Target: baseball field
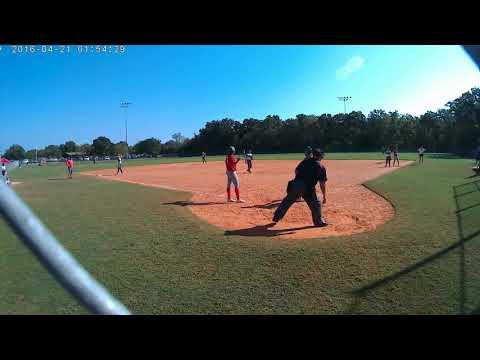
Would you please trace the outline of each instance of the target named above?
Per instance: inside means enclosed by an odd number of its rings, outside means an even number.
[[[252,174],[247,173],[243,162],[239,163],[240,190],[245,203],[226,203],[224,157],[207,157],[208,164],[201,164],[200,157],[125,161],[125,174],[116,176],[116,162],[77,162],[73,179],[66,179],[65,165],[27,166],[13,170],[10,175],[15,190],[33,209],[63,244],[84,266],[134,313],[141,314],[468,314],[480,312],[480,178],[471,171],[471,161],[446,154],[426,155],[425,164],[419,165],[413,153],[402,154],[400,168],[385,168],[382,153],[328,153],[324,162],[328,172],[327,201],[322,211],[330,226],[312,229],[308,206],[303,202],[295,203],[282,221],[273,228],[265,227],[285,192],[286,185],[303,154],[256,155]],[[0,314],[82,314],[88,312],[59,285],[29,252],[4,223],[0,221],[0,284]]]

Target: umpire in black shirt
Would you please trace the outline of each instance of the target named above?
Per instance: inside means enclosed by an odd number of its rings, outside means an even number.
[[[325,183],[327,180],[326,168],[320,163],[324,156],[323,152],[318,149],[313,149],[313,158],[306,158],[298,165],[295,171],[296,177],[288,183],[287,191],[287,195],[282,201],[274,213],[273,222],[275,223],[282,219],[292,204],[296,202],[299,198],[303,198],[309,207],[311,212],[314,225],[318,227],[322,227],[327,225],[323,220],[321,214],[321,206],[316,194],[315,187],[317,182],[319,182],[323,197],[323,203],[326,204],[326,192]]]

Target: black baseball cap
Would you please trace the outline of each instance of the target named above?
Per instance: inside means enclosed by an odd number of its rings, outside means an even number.
[[[315,158],[322,158],[324,157],[324,153],[321,149],[315,148],[317,149],[314,149],[312,153]]]

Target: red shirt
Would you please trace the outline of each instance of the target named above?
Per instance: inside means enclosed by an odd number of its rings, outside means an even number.
[[[67,162],[67,167],[71,168],[72,166],[73,168],[73,160],[67,160],[66,164]]]
[[[225,160],[226,166],[227,171],[236,171],[236,164],[237,164],[239,160],[236,159],[234,155],[227,155],[226,162]]]

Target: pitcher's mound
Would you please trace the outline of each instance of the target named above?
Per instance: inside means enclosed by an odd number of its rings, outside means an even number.
[[[253,172],[249,175],[243,161],[238,163],[238,173],[240,181],[240,195],[247,203],[226,203],[226,185],[225,166],[224,162],[166,164],[134,167],[127,168],[124,175],[116,177],[109,176],[114,170],[100,170],[86,173],[90,175],[105,175],[101,178],[186,191],[194,193],[190,201],[170,203],[165,205],[187,206],[195,215],[220,228],[225,229],[227,235],[258,236],[280,236],[286,238],[307,238],[349,235],[374,229],[394,217],[394,209],[388,201],[361,185],[364,182],[399,168],[385,168],[383,164],[375,160],[327,160],[323,162],[327,170],[327,204],[322,206],[323,215],[329,226],[321,228],[312,227],[312,221],[309,209],[305,202],[299,201],[292,206],[282,221],[272,227],[266,225],[271,223],[273,213],[285,194],[287,182],[294,177],[294,169],[300,161],[282,160],[259,160],[254,162]],[[401,166],[408,165],[408,161],[400,161]],[[318,188],[317,192],[321,201],[321,193]]]

